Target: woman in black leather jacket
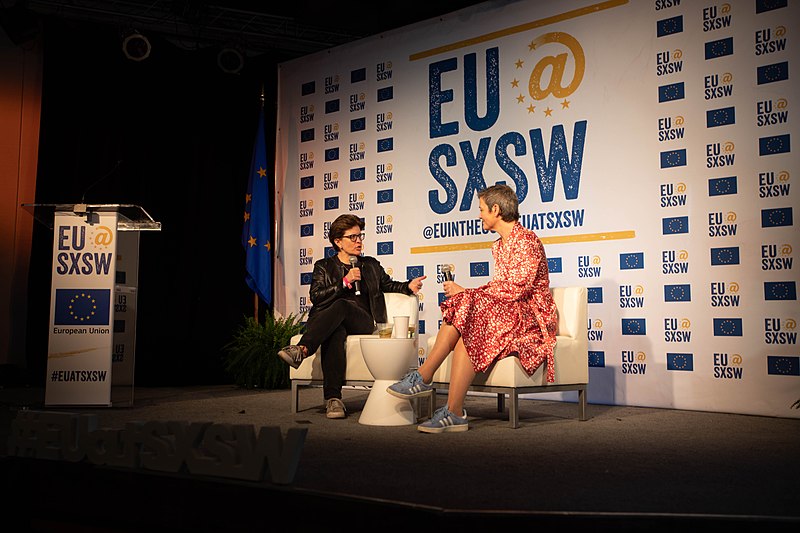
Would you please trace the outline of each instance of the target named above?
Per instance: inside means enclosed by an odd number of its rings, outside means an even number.
[[[321,346],[321,363],[323,374],[323,392],[326,403],[327,418],[343,418],[347,415],[341,399],[346,367],[345,341],[348,335],[373,333],[376,323],[388,322],[383,292],[396,292],[409,295],[419,293],[425,275],[406,282],[394,281],[384,270],[378,260],[368,256],[362,256],[364,222],[356,215],[346,214],[338,217],[331,225],[328,238],[338,254],[316,261],[314,266],[310,295],[312,305],[304,333],[297,345],[284,347],[278,354],[286,363],[297,369],[305,357],[314,353]]]

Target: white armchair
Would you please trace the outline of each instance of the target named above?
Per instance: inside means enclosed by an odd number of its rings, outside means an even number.
[[[322,386],[323,380],[323,375],[321,366],[320,349],[305,359],[297,369],[290,368],[291,394],[291,413],[297,413],[299,401],[299,392],[301,388]],[[345,385],[350,386],[371,386],[375,380],[366,365],[361,350],[360,338],[378,335],[349,335],[346,339],[346,362]],[[416,295],[407,295],[399,293],[384,293],[387,311],[387,318],[390,323],[393,316],[409,316],[409,326],[413,326],[414,332],[415,345],[418,349],[418,335],[416,334],[419,314],[419,303]],[[291,340],[292,345],[298,343],[302,335],[296,335]]]
[[[551,289],[558,311],[558,322],[557,341],[554,351],[555,383],[547,383],[544,363],[531,377],[527,375],[516,357],[507,357],[496,362],[487,372],[477,374],[469,391],[490,392],[498,393],[498,410],[503,412],[505,395],[510,396],[509,419],[513,428],[517,428],[519,424],[519,394],[565,391],[578,391],[579,420],[586,420],[586,411],[588,380],[588,290],[584,287],[555,287]],[[448,389],[452,356],[448,356],[435,374],[433,380],[434,387]],[[428,338],[428,354],[435,343],[435,336]]]

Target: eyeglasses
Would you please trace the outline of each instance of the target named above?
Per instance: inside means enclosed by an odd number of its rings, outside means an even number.
[[[363,241],[365,237],[365,233],[358,233],[360,234],[343,235],[342,238],[347,238],[351,240],[351,242],[355,243],[358,239],[359,240]]]

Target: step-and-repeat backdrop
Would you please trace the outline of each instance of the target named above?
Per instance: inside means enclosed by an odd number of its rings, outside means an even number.
[[[522,225],[534,230],[545,243],[553,286],[583,285],[589,288],[589,400],[595,403],[689,409],[789,417],[800,416],[792,404],[800,398],[800,351],[797,344],[798,231],[796,222],[798,161],[790,140],[799,138],[792,108],[800,93],[791,68],[798,65],[797,38],[800,5],[786,0],[613,0],[545,2],[490,2],[280,65],[276,173],[276,311],[286,314],[308,311],[312,263],[333,252],[326,236],[331,220],[346,212],[366,220],[366,254],[376,257],[396,280],[428,275],[420,299],[420,347],[440,327],[441,264],[453,264],[456,280],[465,287],[484,285],[494,273],[489,247],[497,235],[484,233],[478,218],[477,190],[501,181],[514,187],[520,200]]]

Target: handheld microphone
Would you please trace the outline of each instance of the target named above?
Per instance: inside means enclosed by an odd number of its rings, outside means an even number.
[[[453,268],[453,266],[449,264],[445,264],[440,266],[440,269],[444,277],[443,281],[454,281],[454,276],[452,272]]]
[[[355,288],[355,295],[359,296],[361,294],[360,287],[360,280],[354,280],[353,284]],[[349,257],[349,261],[352,268],[355,268],[357,265],[357,260],[356,256],[351,256]]]

